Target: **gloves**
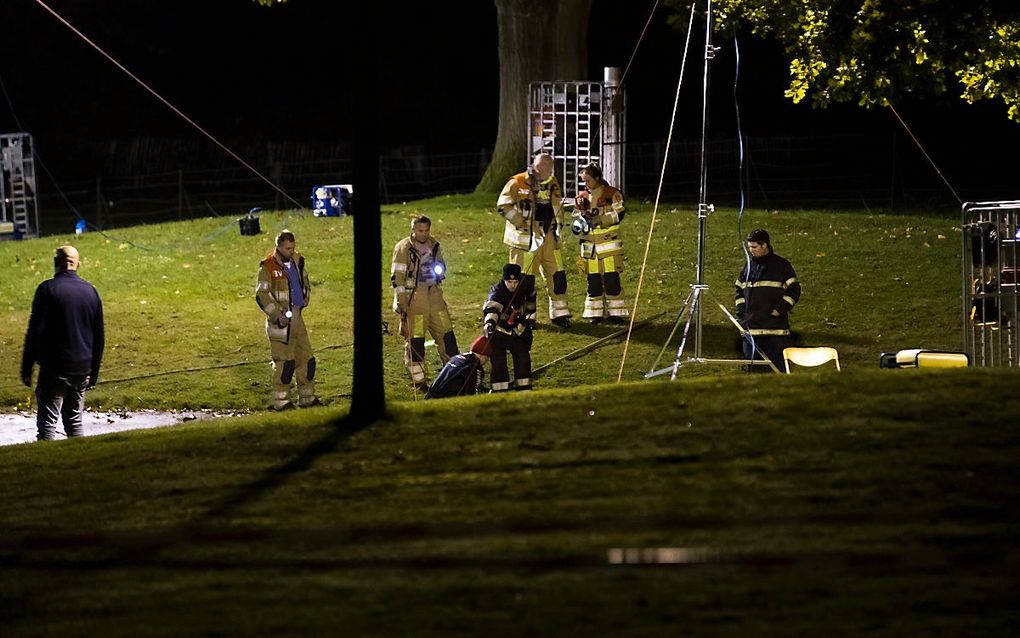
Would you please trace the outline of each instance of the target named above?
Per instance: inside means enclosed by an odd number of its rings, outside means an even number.
[[[486,323],[483,327],[483,334],[487,339],[491,339],[494,331],[494,324],[490,323]]]
[[[32,372],[30,368],[30,370],[22,372],[21,377],[22,383],[27,387],[32,388]]]

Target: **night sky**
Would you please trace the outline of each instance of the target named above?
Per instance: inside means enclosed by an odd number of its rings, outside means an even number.
[[[49,4],[172,102],[230,146],[255,139],[344,144],[351,139],[353,100],[376,102],[385,124],[378,132],[383,149],[417,144],[427,153],[474,151],[493,146],[497,124],[498,78],[496,11],[490,0],[453,0],[441,3],[401,3],[377,26],[383,58],[375,62],[382,79],[381,95],[359,95],[349,81],[353,66],[363,62],[351,45],[351,30],[362,27],[345,2],[294,0],[267,9],[247,0],[51,0]],[[109,140],[146,136],[192,139],[198,134],[31,0],[4,0],[0,5],[0,73],[20,119],[53,169],[69,178],[90,174],[94,148]],[[889,113],[842,105],[822,111],[790,103],[781,95],[786,86],[786,65],[777,46],[744,37],[741,42],[741,114],[745,135],[826,135],[860,131],[886,134],[900,127]],[[919,136],[952,171],[970,170],[998,178],[1016,174],[1015,149],[1020,141],[1020,126],[1008,122],[999,104],[968,107],[948,96],[905,101],[897,106]],[[661,140],[666,136],[682,54],[682,33],[667,28],[660,12],[628,76],[628,142]],[[589,31],[589,79],[601,79],[603,65],[625,66],[653,2],[633,0],[596,0]],[[732,100],[733,46],[727,39],[713,68],[712,133],[724,137],[735,135]],[[676,134],[692,139],[700,134],[700,56],[692,54]],[[0,101],[0,132],[18,130],[7,105]],[[958,161],[975,144],[981,149],[982,161]]]

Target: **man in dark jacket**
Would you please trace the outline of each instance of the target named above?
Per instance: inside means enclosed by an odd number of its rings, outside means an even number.
[[[762,359],[761,352],[779,369],[784,368],[783,350],[788,344],[790,331],[789,314],[800,298],[801,287],[790,261],[774,253],[768,232],[763,229],[756,229],[747,235],[747,245],[751,263],[745,265],[735,283],[736,288],[735,299],[737,317],[748,331],[743,344],[744,355],[749,360]],[[768,372],[770,368],[763,366],[748,366],[751,371]]]
[[[474,395],[481,391],[484,372],[484,366],[489,360],[492,350],[488,338],[483,335],[476,338],[472,343],[469,351],[455,355],[448,360],[434,380],[424,398],[429,399],[443,398],[455,396]]]
[[[524,278],[521,266],[514,264],[506,264],[503,269],[502,280],[493,286],[483,307],[483,334],[489,338],[492,346],[491,373],[492,393],[506,391],[511,388],[507,359],[508,351],[513,360],[514,370],[513,390],[532,390],[530,351],[533,339],[534,313],[529,313],[528,299],[534,292],[530,278]]]
[[[56,422],[60,416],[67,437],[81,436],[85,391],[97,383],[104,346],[104,320],[101,300],[95,287],[76,274],[81,261],[78,252],[73,246],[65,245],[56,249],[54,260],[55,276],[39,285],[34,296],[24,348],[21,370],[22,383],[31,388],[34,363],[39,363],[40,369],[36,391],[38,440],[56,439]]]

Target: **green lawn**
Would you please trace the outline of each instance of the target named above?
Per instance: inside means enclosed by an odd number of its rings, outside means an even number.
[[[0,243],[0,259],[10,267],[0,282],[0,294],[4,300],[0,353],[4,360],[19,361],[34,286],[51,274],[52,248],[72,240],[83,254],[82,276],[96,284],[104,298],[108,347],[101,384],[87,396],[90,405],[103,407],[259,409],[268,404],[268,347],[252,292],[259,260],[271,250],[274,233],[286,226],[295,231],[314,283],[313,300],[306,317],[317,354],[320,393],[325,399],[343,403],[351,384],[352,220],[277,213],[261,216],[263,235],[243,238],[231,218],[213,218],[112,230],[107,237],[97,234]],[[744,229],[762,226],[771,230],[777,252],[791,259],[803,283],[804,294],[792,320],[803,343],[836,346],[848,368],[876,367],[880,351],[914,347],[960,349],[959,306],[959,236],[955,214],[897,215],[823,211],[750,211],[745,215]],[[410,216],[421,211],[434,219],[433,232],[444,244],[450,270],[444,287],[462,349],[480,331],[480,306],[507,256],[501,241],[503,222],[492,211],[492,199],[457,195],[386,208],[383,218],[384,263],[380,265],[383,313],[393,333],[384,337],[388,398],[411,399],[388,283],[390,247],[407,232]],[[623,378],[636,380],[649,370],[696,275],[697,219],[691,209],[661,208],[643,286],[639,319],[667,311],[665,318],[634,334]],[[743,260],[734,210],[720,210],[708,220],[706,279],[716,297],[729,307],[732,302],[732,283]],[[616,342],[584,358],[553,366],[538,382],[545,388],[616,381],[624,345]],[[544,322],[536,335],[533,358],[538,367],[613,331],[611,327],[581,325],[566,334]],[[624,227],[628,252],[624,280],[625,293],[633,300],[651,216],[651,204],[632,201]],[[705,355],[730,357],[736,352],[737,336],[713,305],[706,305]],[[30,392],[19,383],[16,364],[0,369],[0,407],[26,405]],[[578,318],[583,308],[585,279],[573,268],[568,272],[571,309]],[[715,368],[686,369],[685,376],[735,374]],[[571,235],[565,243],[568,263],[575,259],[576,243]],[[440,361],[430,348],[429,366],[433,375]],[[679,340],[672,341],[665,359],[671,360]],[[545,300],[540,286],[540,315],[544,320]],[[199,368],[197,372],[161,374]]]
[[[970,370],[940,372],[863,370],[782,377],[736,376],[593,387],[399,405],[385,422],[352,423],[338,407],[259,415],[71,441],[0,448],[0,566],[0,612],[7,636],[409,635],[672,635],[1009,636],[1017,621],[1018,452],[1016,372]],[[613,550],[686,549],[688,564],[613,565]]]
[[[351,371],[351,220],[264,214],[262,237],[243,237],[223,218],[132,228],[74,238],[85,259],[82,272],[105,295],[109,348],[104,379],[88,399],[105,407],[261,408],[267,402],[268,350],[252,294],[257,263],[285,224],[296,232],[316,288],[307,317],[320,362],[320,389],[330,406],[0,449],[0,625],[3,636],[480,636],[565,635],[634,636],[1007,636],[1016,631],[1018,585],[1018,372],[1013,370],[879,370],[878,353],[908,347],[959,348],[959,237],[954,216],[751,211],[744,227],[765,226],[798,270],[805,291],[793,320],[803,343],[838,347],[845,372],[828,369],[767,376],[705,366],[684,368],[677,382],[641,381],[670,330],[669,319],[634,335],[622,384],[615,384],[623,344],[613,344],[549,369],[532,392],[412,403],[395,334],[384,338],[390,416],[371,424],[347,416]],[[446,295],[465,346],[477,328],[481,301],[504,259],[500,225],[486,199],[451,196],[385,211],[386,263],[380,265],[380,286],[388,286],[388,247],[404,234],[412,212],[429,213],[451,263]],[[51,250],[66,237],[0,244],[0,254],[14,274],[0,280],[7,303],[0,353],[14,364],[0,372],[0,406],[10,409],[27,398],[15,375],[32,290],[48,273]],[[677,311],[694,277],[697,221],[690,212],[662,210],[638,318]],[[741,257],[732,210],[709,219],[708,282],[726,304]],[[553,360],[612,330],[585,326],[567,333],[543,327],[536,333],[535,364]],[[651,213],[648,206],[632,202],[624,289],[633,295]],[[705,354],[730,356],[737,340],[718,314],[709,311]],[[571,272],[571,307],[582,309],[583,278]]]

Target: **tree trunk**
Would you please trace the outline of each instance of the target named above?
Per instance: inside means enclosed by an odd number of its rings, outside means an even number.
[[[354,121],[358,123],[354,135],[353,162],[354,206],[354,341],[351,416],[365,424],[385,415],[385,393],[384,386],[380,272],[382,265],[381,205],[379,189],[379,146],[377,138],[378,124],[377,110],[371,99],[354,99]],[[378,69],[376,49],[378,35],[377,20],[366,20],[367,27],[354,29],[357,50],[362,60],[355,68],[353,95],[378,96]]]
[[[500,79],[500,100],[497,138],[491,162],[475,192],[498,192],[512,174],[519,172],[527,166],[528,94],[530,82],[554,80],[585,80],[587,73],[587,34],[592,0],[495,0],[497,9]]]

